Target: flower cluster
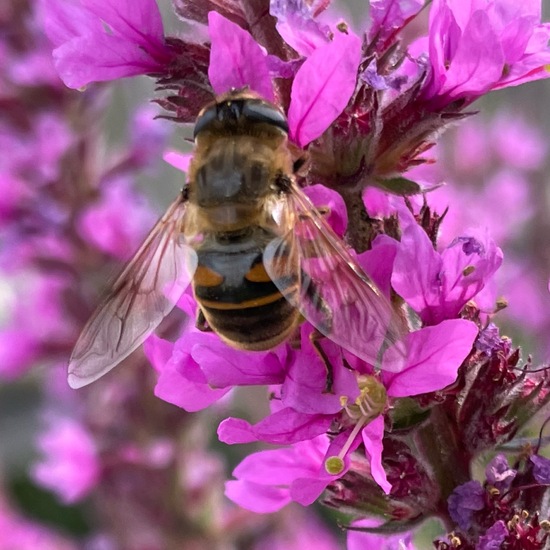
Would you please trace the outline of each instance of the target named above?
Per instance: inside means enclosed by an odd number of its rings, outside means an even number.
[[[446,245],[461,227],[480,226],[480,220],[503,250],[507,259],[495,278],[495,293],[503,297],[499,306],[504,308],[498,319],[507,333],[526,342],[534,358],[547,359],[549,352],[545,335],[548,330],[548,317],[546,313],[550,304],[550,295],[547,289],[547,267],[544,259],[525,246],[525,242],[534,242],[545,231],[544,186],[538,184],[545,181],[545,160],[548,148],[541,131],[530,122],[521,105],[482,120],[481,115],[467,119],[460,126],[446,134],[438,148],[438,163],[423,166],[415,171],[415,176],[434,185],[449,181],[430,193],[430,205],[442,212],[450,205],[455,205],[447,211],[439,236],[439,242]],[[486,208],[498,196],[498,209]]]
[[[328,212],[326,220],[393,309],[401,327],[401,340],[383,351],[378,365],[370,364],[328,338],[316,344],[313,326],[304,320],[293,339],[263,353],[231,350],[216,335],[176,321],[168,330],[173,339],[151,336],[143,348],[155,371],[141,369],[139,380],[124,371],[86,392],[75,421],[55,416],[38,442],[44,457],[33,467],[34,480],[73,503],[96,489],[106,528],[122,547],[170,548],[182,543],[177,525],[197,519],[183,504],[190,497],[200,512],[213,508],[207,534],[195,539],[213,545],[217,534],[240,524],[234,508],[216,502],[212,482],[222,480],[220,459],[206,451],[204,421],[185,431],[190,417],[160,400],[193,412],[209,408],[224,416],[235,387],[268,386],[269,414],[249,420],[230,415],[219,423],[218,438],[226,444],[259,443],[278,445],[245,456],[225,486],[228,499],[258,514],[280,511],[292,502],[307,506],[319,499],[349,519],[348,547],[414,548],[413,531],[425,518],[439,517],[447,534],[435,541],[436,548],[544,548],[548,540],[545,502],[549,468],[538,444],[529,439],[519,451],[515,439],[525,424],[550,400],[550,379],[545,368],[535,369],[491,321],[500,308],[494,286],[504,255],[487,229],[470,230],[457,223],[448,234],[440,202],[424,172],[438,135],[449,126],[471,116],[468,106],[488,92],[548,77],[550,27],[541,21],[541,5],[535,0],[410,1],[370,0],[370,28],[360,29],[341,19],[327,0],[218,1],[174,0],[176,15],[192,24],[177,36],[166,36],[155,0],[42,0],[37,18],[51,42],[55,72],[74,93],[62,87],[51,67],[39,75],[37,59],[44,59],[44,44],[17,60],[2,86],[15,107],[13,116],[0,119],[2,141],[15,153],[0,166],[2,231],[11,238],[0,258],[53,321],[47,325],[35,322],[23,303],[0,335],[1,376],[14,379],[39,359],[55,361],[68,354],[89,303],[83,280],[106,259],[125,259],[151,220],[150,209],[133,188],[132,176],[161,152],[162,136],[140,113],[130,150],[112,156],[110,168],[99,170],[93,160],[98,144],[91,121],[101,107],[103,87],[92,84],[141,74],[154,78],[164,118],[190,123],[205,104],[232,88],[248,87],[282,108],[288,119],[290,148],[305,151],[306,164],[294,176],[314,204]],[[323,529],[307,514],[298,534],[271,533],[257,548],[303,546],[299,540]],[[175,316],[194,317],[198,306],[190,291],[181,297]],[[30,81],[47,101],[19,104]],[[479,456],[490,458],[483,483],[471,471]],[[362,337],[368,322],[336,328]],[[494,452],[506,445],[514,466]],[[328,549],[337,546],[328,533],[321,538]],[[420,32],[422,14],[429,10],[427,28]],[[151,403],[149,385],[154,376],[156,400]],[[417,24],[417,38],[405,38]],[[28,135],[33,137],[32,156],[28,151]],[[447,198],[451,212],[458,201]]]

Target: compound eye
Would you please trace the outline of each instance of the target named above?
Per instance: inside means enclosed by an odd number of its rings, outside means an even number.
[[[217,120],[217,110],[215,104],[204,111],[197,119],[195,125],[193,135],[194,140],[199,133],[210,127],[213,122]]]
[[[254,122],[270,124],[288,133],[288,124],[285,115],[280,110],[266,102],[260,101],[249,101],[244,103],[243,108],[243,116]]]

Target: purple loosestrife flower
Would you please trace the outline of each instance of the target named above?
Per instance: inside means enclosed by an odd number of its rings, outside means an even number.
[[[435,324],[446,318],[456,317],[469,300],[475,297],[484,287],[501,264],[502,260],[502,253],[492,240],[485,236],[480,239],[473,236],[458,237],[440,254],[435,250],[427,235],[416,223],[411,215],[403,211],[401,216],[403,231],[400,248],[396,257],[392,282],[395,289],[419,315],[425,324]],[[411,272],[411,266],[418,261],[416,269]]]
[[[501,519],[488,529],[485,535],[481,536],[476,546],[476,550],[499,550],[504,542],[508,533],[505,523]]]
[[[509,335],[525,337],[528,331],[533,342],[531,350],[533,357],[547,358],[549,352],[545,336],[548,329],[548,310],[550,298],[546,288],[547,270],[540,260],[540,254],[533,255],[531,248],[525,245],[525,239],[543,232],[538,196],[540,188],[532,184],[544,175],[544,158],[548,147],[539,129],[518,110],[514,109],[510,112],[497,114],[491,118],[471,118],[445,136],[437,154],[440,160],[434,179],[449,183],[429,193],[428,202],[432,208],[442,212],[450,206],[439,234],[439,244],[446,244],[452,241],[456,232],[465,228],[481,229],[485,227],[503,250],[506,260],[498,274],[491,282],[493,296],[483,304],[480,300],[485,291],[476,297],[476,302],[485,312],[495,312],[495,298],[500,297],[498,308],[507,305],[500,315],[501,321],[506,322]],[[492,199],[496,196],[500,197],[497,204]]]
[[[90,83],[143,74],[163,73],[174,57],[173,51],[165,42],[161,16],[155,0],[140,0],[136,2],[111,2],[100,0],[43,0],[46,31],[55,48],[53,52],[55,67],[66,85],[72,88],[80,88]]]
[[[517,471],[509,467],[508,461],[504,455],[500,454],[495,457],[486,467],[485,473],[488,483],[495,487],[498,490],[502,492],[506,491],[511,485],[517,474]]]
[[[514,548],[543,549],[549,538],[546,521],[540,519],[538,514],[531,515],[526,508],[520,508],[532,498],[541,498],[550,478],[538,470],[538,466],[546,462],[542,468],[548,470],[548,460],[534,454],[529,459],[524,456],[518,459],[515,465],[518,469],[511,469],[504,455],[497,455],[486,468],[486,481],[483,485],[478,481],[469,481],[456,488],[448,498],[449,512],[460,528],[453,533],[454,545],[459,544],[469,550],[483,550],[497,548]],[[438,541],[435,548],[444,549],[450,548],[448,542]],[[518,498],[517,491],[524,491]]]
[[[129,251],[137,249],[143,237],[143,228],[150,226],[154,223],[154,217],[144,198],[136,194],[131,182],[123,177],[103,182],[104,189],[97,202],[89,204],[82,212],[77,222],[79,232],[83,239],[99,250],[119,259],[127,259]]]
[[[95,487],[99,480],[100,469],[98,453],[91,435],[82,424],[67,418],[49,417],[48,422],[48,429],[40,435],[38,445],[43,455],[43,459],[32,467],[32,476],[38,484],[49,489],[59,495],[62,502],[67,503],[75,502],[85,497]]]
[[[412,334],[409,346],[410,352],[407,365],[400,374],[384,373],[381,378],[385,386],[370,377],[360,377],[353,387],[353,377],[346,376],[349,394],[341,394],[339,407],[331,415],[328,400],[318,395],[322,389],[322,376],[317,389],[317,412],[314,408],[313,394],[306,413],[292,407],[304,407],[304,395],[309,389],[300,386],[299,374],[306,372],[306,364],[302,363],[294,376],[289,370],[290,381],[283,384],[280,401],[275,401],[276,407],[272,415],[254,426],[243,420],[229,418],[220,425],[218,432],[219,438],[227,443],[243,443],[258,440],[279,444],[284,443],[294,443],[319,436],[331,426],[341,424],[340,433],[333,443],[334,448],[326,451],[324,465],[332,477],[322,470],[323,462],[318,465],[320,478],[315,499],[328,483],[337,479],[347,471],[346,462],[352,458],[348,458],[361,442],[360,435],[370,467],[372,478],[388,494],[391,489],[382,465],[382,439],[384,428],[383,417],[379,415],[386,405],[386,398],[411,396],[440,389],[455,381],[457,368],[470,350],[477,331],[474,325],[466,321],[457,320],[444,322],[439,327],[430,327]],[[441,334],[452,335],[453,346],[441,346]],[[247,468],[244,464],[242,468],[233,473],[241,480]],[[338,376],[335,376],[335,392],[339,392]],[[286,400],[291,403],[291,407],[285,407]],[[296,400],[302,397],[302,403]],[[351,420],[351,426],[345,427]],[[450,327],[456,323],[455,329]],[[322,407],[323,400],[327,404]]]
[[[533,475],[537,482],[546,485],[550,485],[550,459],[545,458],[538,455],[534,455],[530,457],[530,459],[534,466],[533,471]]]
[[[519,84],[549,76],[547,66],[550,60],[550,50],[548,46],[550,32],[546,25],[540,23],[541,3],[533,0],[520,4],[511,0],[496,0],[489,2],[478,0],[465,3],[453,0],[434,0],[430,12],[429,55],[431,71],[428,85],[424,92],[425,97],[436,103],[450,103],[460,98],[469,103],[490,90]]]
[[[467,530],[471,525],[474,512],[482,510],[485,506],[485,491],[481,484],[477,481],[469,481],[455,489],[449,498],[449,512],[452,518],[462,530]]]

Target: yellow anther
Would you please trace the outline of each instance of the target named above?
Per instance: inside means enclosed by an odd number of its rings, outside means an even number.
[[[325,470],[331,475],[338,475],[343,471],[345,466],[344,462],[339,456],[333,456],[326,459],[325,464]]]

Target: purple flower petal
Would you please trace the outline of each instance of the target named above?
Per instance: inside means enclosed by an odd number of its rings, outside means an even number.
[[[325,219],[338,236],[343,237],[348,223],[348,216],[346,206],[341,194],[322,185],[317,184],[305,187],[304,192],[318,208],[327,207],[329,211]]]
[[[309,338],[312,329],[311,325],[303,325],[301,333],[301,349],[295,351],[281,390],[281,403],[303,413],[312,414],[335,414],[341,410],[340,396],[345,395],[354,400],[357,396],[359,391],[354,373],[345,367],[342,360],[341,348],[328,339],[323,341],[322,346],[333,368],[333,392],[325,392],[327,377],[327,371],[326,367],[310,343]]]
[[[363,202],[368,213],[372,217],[378,217],[382,218],[387,217],[395,213],[395,206],[392,199],[389,194],[375,187],[367,186],[363,192]]]
[[[128,76],[159,72],[172,60],[173,52],[165,45],[162,21],[155,0],[140,0],[133,2],[126,0],[114,3],[103,0],[83,0],[79,6],[57,0],[44,0],[45,24],[50,38],[57,47],[53,53],[55,67],[66,85],[73,88],[80,88],[91,82],[110,80]]]
[[[225,496],[243,508],[258,513],[273,513],[279,510],[291,502],[288,488],[280,488],[252,482],[245,480],[228,480],[225,485]]]
[[[492,459],[485,469],[486,481],[495,487],[500,491],[503,492],[509,489],[513,481],[517,474],[517,471],[509,467],[507,458],[503,454],[499,454]]]
[[[99,33],[103,32],[103,28],[100,19],[92,17],[90,13],[82,7],[81,3],[68,0],[41,0],[41,9],[46,34],[53,45],[58,46],[76,37],[91,33]]]
[[[458,525],[462,530],[468,530],[471,524],[474,513],[481,510],[485,507],[485,490],[478,481],[469,481],[457,487],[448,498],[448,507],[450,516]]]
[[[492,323],[488,323],[490,324],[481,331],[475,344],[477,350],[489,355],[494,348],[499,344],[501,340],[500,335],[499,328]]]
[[[381,234],[377,236],[373,242],[371,249],[361,254],[357,257],[357,261],[385,296],[389,299],[391,290],[391,279],[395,257],[399,248],[399,243],[394,239],[386,235]]]
[[[362,431],[362,438],[366,453],[369,459],[372,477],[377,484],[381,487],[385,494],[389,494],[391,490],[392,486],[388,481],[385,471],[382,465],[382,459],[384,427],[384,417],[380,415],[368,424]]]
[[[439,91],[439,95],[445,94],[450,98],[478,96],[488,91],[501,76],[504,64],[504,58],[498,38],[493,29],[488,15],[483,11],[475,11],[462,35],[454,56],[446,73],[445,83]]]
[[[224,93],[233,88],[248,86],[266,99],[273,101],[273,91],[266,54],[249,33],[216,12],[209,12],[208,18],[211,43],[210,61],[208,75],[214,91],[218,94]]]
[[[320,136],[345,108],[355,88],[358,68],[361,56],[361,40],[353,34],[336,33],[333,41],[316,49],[298,71],[294,80],[291,93],[291,102],[288,114],[288,120],[292,139],[302,147]]]
[[[254,425],[242,419],[232,418],[224,419],[218,428],[218,437],[220,441],[229,444],[249,443],[256,441],[262,441],[273,444],[291,444],[299,441],[308,440],[325,433],[329,428],[333,419],[333,415],[316,415],[300,413],[289,408],[285,408],[270,415]]]
[[[163,69],[161,65],[136,44],[129,42],[123,37],[103,33],[75,38],[61,45],[53,51],[53,55],[55,67],[63,81],[68,87],[77,89],[83,87],[92,82],[108,81],[120,78],[158,72]]]
[[[419,226],[408,211],[402,210],[400,216],[402,231],[401,245],[394,262],[394,271],[392,275],[392,285],[395,290],[422,318],[425,323],[429,317],[429,306],[438,299],[440,284],[440,275],[443,263],[439,254],[435,251],[431,242],[423,229]]]
[[[486,532],[484,536],[480,536],[475,548],[475,550],[500,550],[507,537],[509,532],[504,521],[500,520],[494,523]]]
[[[394,271],[392,277],[392,286],[420,316],[425,324],[436,324],[445,319],[456,317],[467,302],[478,294],[502,263],[502,252],[486,234],[481,240],[474,237],[462,237],[455,239],[441,255],[437,253],[423,229],[418,225],[409,211],[401,207],[400,218],[403,230],[401,244],[394,263]]]
[[[379,75],[377,71],[376,60],[373,59],[366,69],[360,74],[360,78],[372,88],[377,91],[387,90],[389,86],[387,79],[383,76]]]
[[[484,287],[487,281],[491,278],[502,263],[503,253],[486,233],[479,238],[475,236],[458,237],[442,252],[441,257],[443,261],[443,271],[442,297],[445,301],[445,306],[451,316],[458,314],[467,301],[475,297]]]
[[[372,21],[369,33],[369,39],[371,40],[377,36],[378,40],[382,41],[391,36],[397,30],[403,27],[406,22],[420,11],[424,4],[424,0],[370,0],[370,16]]]
[[[295,500],[299,502],[303,499],[313,502],[333,477],[328,475],[323,466],[324,454],[328,446],[328,438],[324,435],[311,440],[302,442],[290,447],[269,451],[263,451],[247,456],[235,469],[233,473],[237,480],[226,484],[226,495],[244,508],[259,512],[268,512],[278,510],[291,500]]]
[[[323,456],[328,446],[328,437],[324,436],[292,446],[274,450],[262,451],[249,455],[235,468],[233,475],[238,478],[267,485],[289,485],[299,478],[316,475],[322,463]]]
[[[409,334],[407,342],[408,348],[407,364],[404,370],[396,374],[384,372],[383,379],[389,396],[398,397],[417,395],[442,389],[455,381],[458,369],[471,350],[478,331],[477,326],[472,322],[460,319],[444,321],[438,325],[424,328]]]
[[[193,157],[192,153],[182,153],[178,151],[174,150],[168,150],[163,155],[163,160],[172,166],[181,171],[187,173],[189,168],[189,164]]]
[[[196,332],[185,332],[183,336],[175,343],[172,355],[167,363],[161,367],[161,371],[155,389],[155,395],[161,399],[180,407],[190,412],[201,410],[216,402],[229,392],[231,388],[213,389],[208,382],[206,377],[198,365],[193,359],[189,351],[193,341],[198,338],[211,338],[216,341],[217,337],[211,334]],[[162,359],[164,352],[162,351],[156,356]],[[149,351],[150,356],[155,357],[155,354]]]
[[[273,351],[263,352],[252,352],[232,349],[223,342],[215,335],[207,341],[195,342],[191,347],[191,355],[193,359],[200,367],[210,385],[217,388],[224,388],[236,385],[252,385],[279,384],[283,382],[286,374],[285,355],[284,345]]]
[[[284,0],[270,0],[270,14],[277,18],[276,28],[287,44],[300,54],[307,57],[312,54],[315,49],[324,45],[329,41],[330,29],[326,26],[315,20],[310,6],[303,0],[295,0],[291,2]]]
[[[163,339],[154,334],[152,334],[144,343],[143,350],[147,358],[155,370],[160,373],[171,358],[174,348],[174,343]]]
[[[110,0],[80,0],[83,7],[87,9],[99,19],[105,22],[115,31],[136,43],[140,43],[144,40],[162,43],[164,39],[164,30],[160,11],[155,0],[118,0],[114,3]]]
[[[537,482],[546,485],[550,485],[550,459],[543,457],[539,455],[534,455],[530,457],[530,459],[534,466],[533,470],[533,474]]]

